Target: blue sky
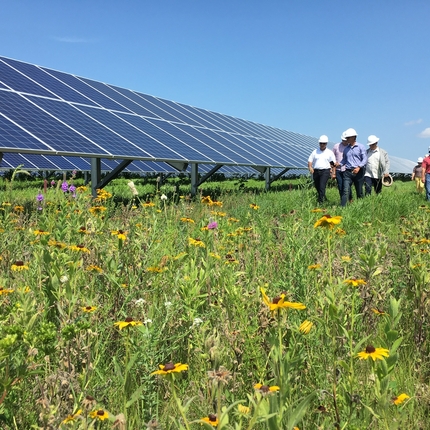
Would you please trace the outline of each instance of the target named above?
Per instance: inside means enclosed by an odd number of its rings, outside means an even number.
[[[392,155],[413,160],[427,153],[430,145],[430,0],[264,0],[122,0],[0,0],[0,55],[48,67],[180,102],[312,136],[327,134],[332,142],[337,142],[345,128],[354,127],[358,133],[358,141],[367,144],[367,135],[376,134],[380,139],[380,145]]]

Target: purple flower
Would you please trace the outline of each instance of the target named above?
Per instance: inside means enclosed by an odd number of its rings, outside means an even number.
[[[44,196],[40,193],[39,193],[36,198],[36,199],[38,202],[42,202],[44,200]]]
[[[210,222],[207,227],[209,230],[214,229],[216,229],[218,227],[218,223],[215,221],[211,222]]]
[[[76,187],[74,185],[70,185],[68,190],[70,191],[68,192],[74,193],[76,191]]]
[[[55,180],[52,180],[50,184],[51,184],[51,187],[54,187],[56,184]]]
[[[67,192],[68,190],[68,184],[66,181],[62,183],[61,188],[63,192]]]

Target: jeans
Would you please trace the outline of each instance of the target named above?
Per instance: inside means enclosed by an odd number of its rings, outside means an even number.
[[[426,173],[425,178],[425,182],[426,196],[426,200],[429,201],[430,201],[430,174],[428,173]]]
[[[313,175],[314,184],[318,194],[318,201],[319,203],[323,203],[325,199],[325,192],[327,183],[330,177],[330,169],[319,169],[321,170],[315,169]]]
[[[341,206],[346,206],[349,196],[350,189],[353,183],[356,191],[357,198],[363,198],[363,189],[364,177],[365,169],[361,167],[357,174],[353,174],[351,170],[345,170],[343,180],[344,178],[343,185],[343,190],[341,202]],[[430,183],[430,177],[429,180]]]
[[[336,179],[339,192],[340,196],[340,199],[342,199],[343,191],[344,173],[344,172],[339,169],[337,169],[336,172]],[[352,200],[352,190],[350,186],[349,199],[349,201]]]
[[[373,188],[375,189],[375,193],[377,194],[381,193],[382,187],[382,178],[378,179],[379,178],[373,178],[366,176],[364,178],[365,191],[365,195],[371,195],[372,189]]]

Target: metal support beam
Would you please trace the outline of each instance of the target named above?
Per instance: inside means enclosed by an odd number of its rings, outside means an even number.
[[[269,191],[271,182],[270,173],[271,170],[270,167],[267,167],[264,173],[265,181],[265,191]]]
[[[219,164],[215,166],[199,180],[197,185],[199,186],[205,182],[208,179],[222,167],[224,166],[221,164]]]
[[[97,185],[100,181],[101,175],[101,162],[100,158],[91,158],[91,187],[93,199],[97,197]]]
[[[290,168],[286,168],[284,169],[279,173],[278,174],[273,176],[271,180],[271,182],[275,181],[285,174],[286,172],[290,170]]]
[[[191,163],[191,195],[192,197],[196,196],[198,189],[198,164],[196,163]]]
[[[101,189],[106,186],[109,182],[118,177],[119,174],[129,165],[134,161],[130,159],[126,159],[128,160],[123,160],[118,166],[103,178],[103,180],[98,179],[100,180],[97,182],[97,189]]]

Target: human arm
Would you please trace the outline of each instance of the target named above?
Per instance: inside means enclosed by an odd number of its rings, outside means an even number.
[[[311,174],[315,173],[314,172],[314,170],[312,166],[312,162],[310,161],[308,161],[308,168]]]

